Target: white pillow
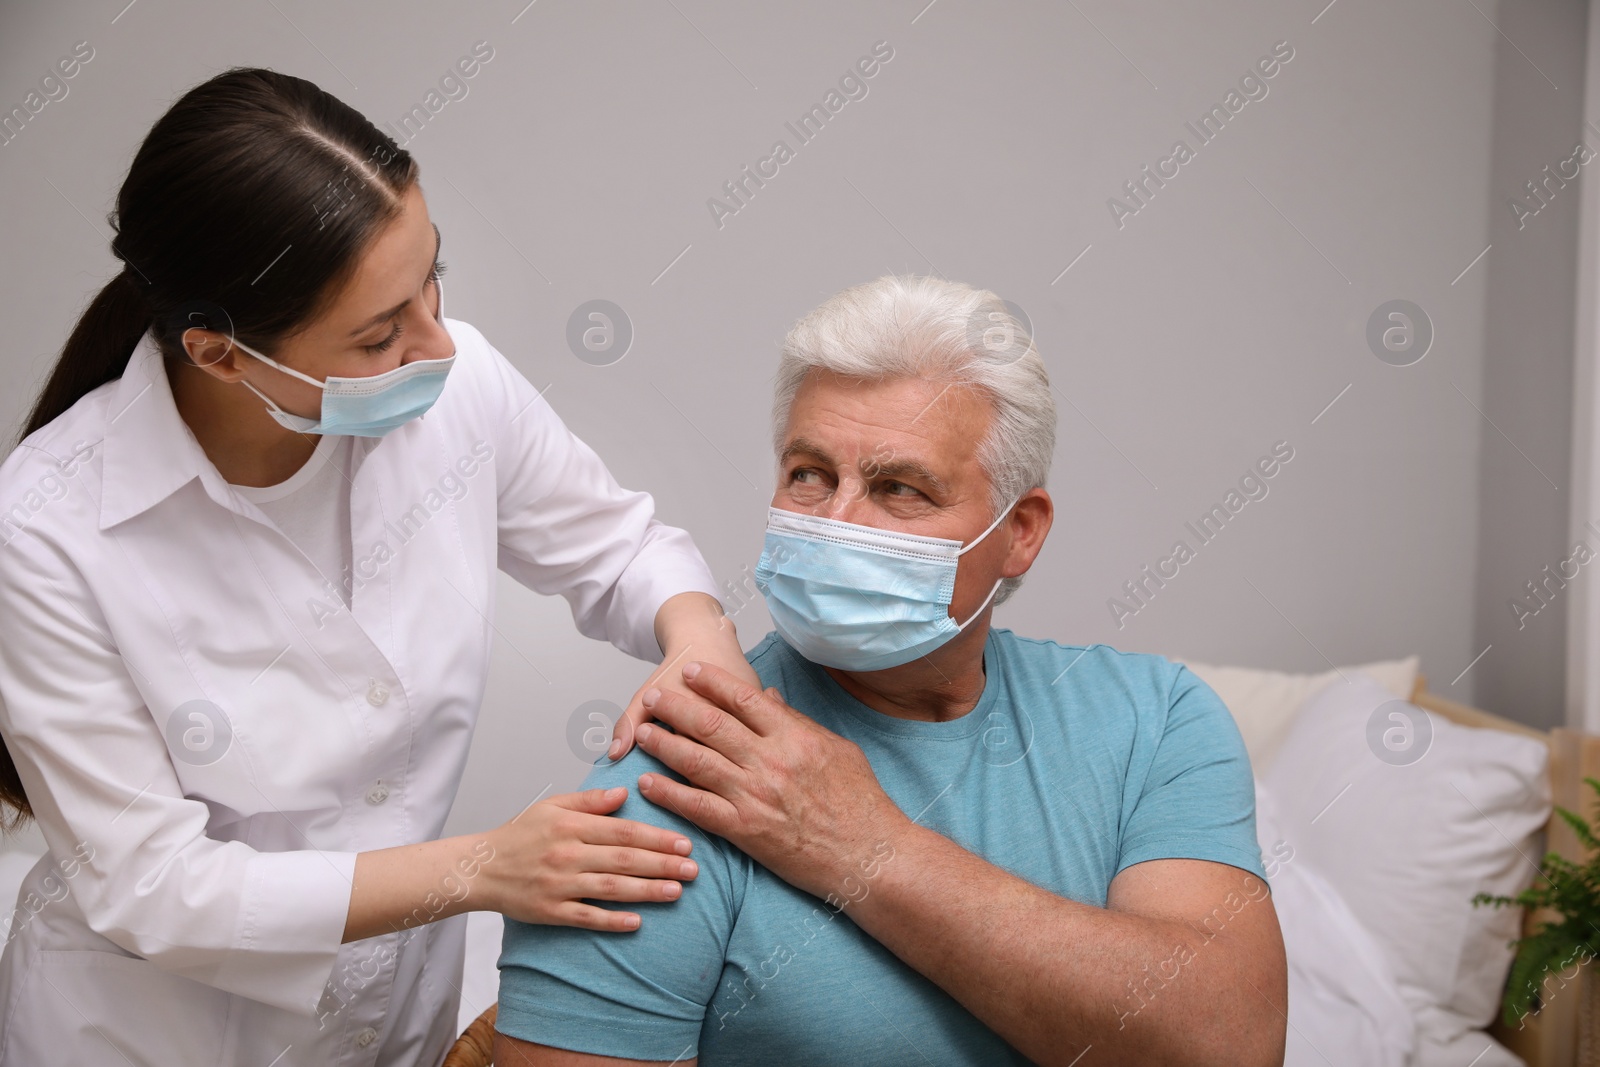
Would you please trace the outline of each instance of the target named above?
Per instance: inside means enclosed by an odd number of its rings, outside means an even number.
[[[1530,885],[1535,872],[1528,858],[1540,855],[1537,835],[1549,818],[1548,747],[1538,740],[1501,731],[1460,726],[1403,701],[1365,675],[1351,674],[1349,684],[1337,681],[1312,698],[1297,715],[1263,783],[1274,799],[1280,830],[1295,851],[1328,880],[1386,952],[1402,996],[1418,1021],[1419,1044],[1449,1044],[1490,1022],[1498,1010],[1521,917],[1517,909],[1474,908],[1470,900],[1478,891],[1511,896]],[[1398,747],[1408,722],[1412,731],[1410,748]]]
[[[1287,957],[1288,1023],[1284,1067],[1324,1067],[1333,1062],[1359,1064],[1363,1067],[1415,1067],[1416,1023],[1401,997],[1387,956],[1330,883],[1287,843],[1270,791],[1258,780],[1256,784],[1256,828]]]
[[[1447,1022],[1431,1012],[1417,1019],[1417,1051],[1411,1067],[1527,1067],[1524,1061],[1482,1030],[1462,1030],[1452,1018]]]
[[[1412,695],[1418,671],[1418,657],[1414,655],[1404,659],[1367,663],[1316,674],[1297,674],[1233,666],[1220,666],[1180,660],[1216,692],[1233,716],[1245,742],[1256,777],[1265,774],[1275,756],[1294,717],[1306,700],[1332,682],[1360,674],[1370,676],[1395,696],[1408,700]]]

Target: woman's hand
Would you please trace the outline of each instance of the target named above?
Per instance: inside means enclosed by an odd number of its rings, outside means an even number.
[[[656,636],[664,654],[662,664],[638,690],[614,728],[608,758],[616,762],[632,748],[637,727],[652,716],[642,703],[642,694],[653,688],[689,696],[694,695],[682,679],[681,668],[690,661],[714,664],[740,680],[760,689],[760,681],[741,649],[735,626],[718,601],[704,593],[688,592],[669,598],[658,611],[655,623]]]
[[[357,857],[344,942],[415,927],[471,910],[494,910],[519,921],[618,932],[637,928],[641,920],[637,913],[605,909],[582,901],[672,901],[682,894],[681,882],[696,877],[698,866],[686,857],[693,845],[682,833],[609,815],[626,799],[625,788],[558,795],[531,805],[495,831],[359,853]]]
[[[492,877],[487,889],[504,916],[524,922],[579,927],[603,931],[627,931],[637,928],[641,919],[637,913],[611,910],[584,903],[583,899],[627,902],[676,900],[682,893],[680,881],[695,878],[698,866],[687,857],[692,842],[676,831],[611,816],[627,796],[624,787],[558,795],[528,806],[521,814],[488,835],[496,861],[484,863],[484,873]]]

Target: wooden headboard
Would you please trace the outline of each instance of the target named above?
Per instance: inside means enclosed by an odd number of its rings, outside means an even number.
[[[1547,732],[1427,692],[1425,679],[1419,674],[1410,702],[1460,725],[1511,732],[1542,740],[1550,749],[1549,769],[1553,804],[1589,817],[1594,809],[1595,794],[1583,782],[1585,775],[1600,778],[1600,738],[1561,727]],[[1578,1007],[1580,1000],[1575,970],[1551,976],[1544,986],[1544,1003],[1538,1012],[1527,1016],[1520,1027],[1507,1027],[1497,1018],[1488,1032],[1532,1067],[1566,1067],[1577,1062]],[[1570,826],[1554,816],[1545,828],[1543,845],[1535,860],[1549,850],[1580,864],[1588,858]],[[1541,922],[1555,917],[1554,913],[1536,912],[1524,915],[1524,933]]]

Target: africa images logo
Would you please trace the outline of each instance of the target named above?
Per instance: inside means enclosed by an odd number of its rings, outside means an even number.
[[[1157,160],[1153,173],[1148,163],[1141,168],[1140,175],[1124,183],[1123,191],[1128,199],[1108,198],[1107,205],[1112,220],[1120,231],[1128,218],[1140,212],[1167,182],[1181,174],[1181,168],[1196,158],[1199,148],[1211,143],[1250,102],[1264,100],[1270,92],[1269,83],[1296,54],[1287,40],[1274,43],[1271,54],[1259,57],[1254,66],[1238,79],[1238,88],[1229,90],[1221,102],[1214,105],[1195,122],[1185,122],[1185,127],[1197,143],[1192,147],[1184,137],[1175,141],[1169,154]]]
[[[722,184],[727,200],[711,197],[706,200],[706,205],[718,229],[724,228],[726,218],[738,214],[768,181],[777,177],[781,167],[797,157],[798,148],[810,143],[849,102],[865,99],[869,91],[869,83],[894,56],[894,49],[885,39],[875,42],[869,55],[862,56],[839,77],[836,88],[830,88],[819,103],[813,105],[793,122],[785,122],[784,126],[797,142],[793,148],[784,138],[774,142],[768,155],[757,159],[753,173],[750,165],[745,165],[736,177]]]
[[[1196,519],[1185,523],[1183,529],[1196,540],[1192,546],[1186,537],[1175,541],[1169,554],[1158,559],[1153,567],[1147,563],[1139,574],[1123,583],[1122,590],[1126,598],[1110,597],[1105,603],[1119,631],[1126,625],[1126,620],[1147,608],[1157,592],[1178,576],[1182,567],[1197,557],[1199,549],[1215,540],[1226,526],[1242,512],[1248,503],[1264,500],[1270,492],[1269,480],[1278,474],[1295,456],[1294,449],[1285,439],[1274,444],[1270,454],[1261,456],[1237,481],[1237,488],[1229,488],[1219,503],[1213,505]]]

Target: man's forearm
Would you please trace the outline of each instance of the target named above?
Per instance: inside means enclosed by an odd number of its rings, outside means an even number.
[[[913,825],[893,838],[894,857],[879,868],[845,911],[859,927],[944,990],[1025,1055],[1039,1064],[1071,1064],[1090,1045],[1094,1063],[1279,1063],[1283,1046],[1276,1039],[1276,1008],[1250,986],[1234,954],[1185,922],[1160,920],[1090,906],[1055,895],[984,861],[936,832]]]

